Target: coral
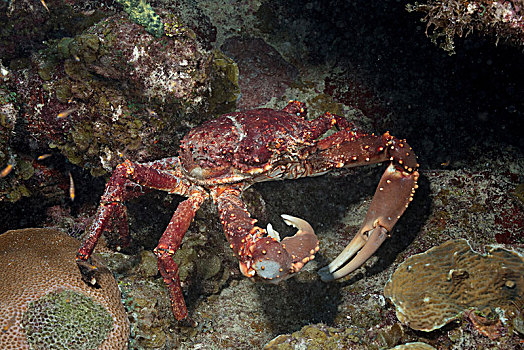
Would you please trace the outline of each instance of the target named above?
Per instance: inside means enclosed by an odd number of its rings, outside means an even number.
[[[37,194],[43,199],[54,201],[59,197],[59,201],[63,199],[63,190],[59,189],[57,185],[63,178],[59,171],[46,167],[43,163],[36,162],[34,158],[19,149],[18,145],[23,144],[26,152],[27,141],[23,140],[24,136],[19,130],[15,131],[17,124],[20,125],[20,110],[23,103],[17,91],[15,75],[1,63],[0,59],[0,170],[10,165],[12,170],[5,176],[0,178],[0,202],[16,202],[22,198]]]
[[[439,328],[458,317],[467,310],[475,310],[492,318],[498,317],[495,308],[507,309],[524,294],[524,261],[522,255],[499,247],[492,247],[485,256],[472,251],[467,241],[461,239],[448,241],[423,253],[412,256],[400,265],[386,284],[384,294],[395,303],[397,318],[403,323],[416,330],[431,331]]]
[[[83,294],[70,290],[58,290],[50,293],[30,303],[22,318],[22,325],[28,342],[31,348],[69,349],[73,347],[77,349],[94,349],[101,345],[113,327],[111,314],[106,311],[103,306]]]
[[[164,29],[166,36],[171,37],[182,35],[189,33],[192,37],[196,37],[196,34],[192,30],[182,23],[179,17],[173,14],[169,13],[166,17],[164,25]]]
[[[161,18],[145,0],[117,0],[117,2],[123,5],[125,10],[129,15],[131,19],[138,24],[143,26],[148,33],[152,34],[157,37],[161,37],[164,33],[164,25]]]
[[[129,322],[121,301],[118,287],[110,271],[96,262],[101,271],[97,279],[98,288],[93,288],[84,282],[74,261],[76,250],[81,242],[56,230],[48,229],[24,229],[5,232],[0,235],[0,263],[2,267],[0,290],[0,348],[8,350],[35,348],[35,343],[45,338],[46,344],[62,344],[52,348],[71,348],[63,344],[77,341],[77,337],[86,332],[99,334],[88,338],[94,343],[97,337],[107,333],[98,349],[126,349],[128,344]],[[76,325],[82,329],[73,329],[70,320],[67,324],[59,321],[60,317],[64,317],[69,311],[73,314],[84,313],[84,319],[77,319]],[[59,305],[75,306],[76,310],[66,310]],[[109,314],[111,324],[108,328],[106,323]],[[73,338],[65,339],[66,334],[71,334]],[[96,323],[96,332],[94,332],[92,322]],[[51,334],[47,327],[54,327]],[[75,345],[75,349],[82,348]]]
[[[9,80],[9,72],[3,65],[0,59],[0,168],[4,168],[10,160],[11,156],[10,144],[14,129],[18,110],[16,103],[17,94],[6,84]]]
[[[443,242],[443,237],[454,238],[464,238],[464,232],[468,233],[467,237],[479,248],[494,243],[523,245],[524,237],[521,233],[524,220],[524,213],[514,191],[517,184],[512,175],[500,174],[484,171],[461,170],[433,171],[429,174],[432,180],[430,186],[436,191],[432,195],[432,213],[428,219],[430,225],[426,228],[428,234],[425,240],[425,246],[417,253]],[[501,163],[505,158],[500,157]],[[498,163],[494,168],[499,167]]]
[[[520,46],[524,45],[524,8],[521,1],[502,1],[480,0],[469,1],[455,0],[430,0],[426,3],[408,4],[406,8],[410,12],[416,11],[426,13],[422,21],[427,22],[426,35],[431,38],[432,42],[451,54],[454,53],[454,37],[467,35],[475,30],[485,35],[495,36],[497,44],[501,38],[503,42],[508,41]]]
[[[111,170],[126,157],[136,160],[150,160],[170,156],[176,152],[179,140],[189,127],[199,124],[218,110],[222,112],[234,108],[238,90],[238,73],[235,75],[235,63],[203,48],[189,30],[173,37],[156,38],[144,31],[143,27],[131,21],[124,15],[116,15],[100,22],[74,38],[67,37],[53,43],[48,49],[33,56],[30,68],[15,72],[19,83],[16,91],[27,103],[24,109],[28,132],[44,147],[58,148],[72,163],[90,170],[93,175],[100,175]]]

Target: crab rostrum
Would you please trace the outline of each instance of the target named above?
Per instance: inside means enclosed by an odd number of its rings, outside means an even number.
[[[321,175],[335,168],[358,166],[381,162],[390,163],[382,177],[360,230],[346,248],[332,263],[319,271],[322,280],[327,281],[343,277],[362,265],[382,244],[409,203],[417,186],[418,166],[414,152],[407,143],[388,134],[378,135],[362,133],[343,118],[329,113],[309,121],[305,119],[306,109],[303,103],[292,100],[283,110],[259,109],[222,115],[191,130],[182,141],[179,156],[145,163],[137,163],[126,160],[115,169],[102,197],[95,219],[88,229],[89,235],[77,253],[77,262],[86,281],[95,283],[96,267],[92,266],[89,259],[102,232],[109,228],[111,219],[118,219],[120,235],[124,242],[128,239],[127,215],[124,202],[143,193],[136,188],[158,189],[188,198],[180,203],[154,251],[158,259],[158,268],[170,292],[173,313],[179,321],[188,315],[181,289],[177,266],[172,257],[181,244],[184,235],[201,204],[210,198],[216,203],[226,237],[240,264],[241,273],[250,278],[276,282],[286,279],[297,272],[314,257],[319,248],[318,240],[310,224],[303,220],[289,215],[282,215],[284,222],[299,229],[295,235],[282,240],[269,224],[266,230],[256,226],[241,198],[242,192],[256,182],[279,180]],[[321,138],[333,126],[339,130],[330,136]]]

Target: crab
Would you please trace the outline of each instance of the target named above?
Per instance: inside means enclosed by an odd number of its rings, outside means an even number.
[[[319,242],[311,225],[304,220],[288,215],[282,215],[284,221],[298,229],[295,235],[282,239],[269,223],[266,229],[256,226],[256,219],[252,218],[241,198],[242,192],[255,183],[322,175],[333,169],[385,162],[390,162],[381,179],[361,228],[351,242],[337,258],[319,271],[322,281],[329,281],[344,277],[362,265],[386,239],[412,199],[417,186],[418,166],[415,154],[405,140],[400,140],[387,133],[382,135],[366,134],[342,117],[328,113],[308,121],[305,103],[291,101],[283,110],[264,108],[226,114],[192,129],[181,141],[179,156],[143,163],[126,160],[115,169],[107,185],[94,219],[88,230],[88,236],[76,254],[76,260],[85,281],[95,284],[97,268],[91,264],[90,257],[103,231],[107,229],[115,218],[121,239],[127,243],[129,239],[125,201],[140,195],[143,188],[160,190],[186,197],[178,206],[154,251],[159,271],[169,291],[173,314],[177,320],[184,320],[188,314],[181,288],[177,264],[172,260],[197,211],[204,201],[212,199],[217,207],[226,237],[239,263],[242,274],[251,279],[277,283],[295,274],[314,258],[319,249]],[[338,130],[329,136],[323,135],[334,127]]]

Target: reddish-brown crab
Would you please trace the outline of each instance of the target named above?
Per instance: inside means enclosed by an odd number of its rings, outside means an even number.
[[[363,224],[356,236],[334,261],[319,272],[324,281],[340,278],[355,270],[371,256],[386,238],[412,198],[418,177],[416,157],[407,143],[387,134],[378,136],[361,133],[343,118],[327,113],[310,121],[304,119],[306,112],[304,103],[292,101],[283,110],[259,109],[223,115],[190,131],[182,141],[179,156],[146,163],[134,163],[127,160],[116,168],[107,186],[95,218],[89,229],[89,235],[77,253],[77,262],[85,279],[92,283],[97,269],[89,263],[89,259],[100,236],[113,216],[118,218],[121,238],[127,239],[128,233],[124,201],[140,194],[133,189],[145,187],[189,197],[180,203],[154,251],[158,259],[158,268],[170,292],[173,313],[178,320],[185,319],[187,312],[179,281],[178,267],[171,257],[179,247],[196,211],[205,200],[211,197],[217,205],[226,236],[235,255],[239,259],[241,272],[248,277],[277,282],[299,271],[318,251],[318,240],[312,228],[306,221],[282,214],[285,222],[298,228],[296,235],[281,240],[269,224],[267,230],[256,226],[241,199],[242,192],[256,182],[321,175],[334,168],[350,167],[388,161],[389,165],[381,179]],[[340,131],[322,139],[318,139],[335,125]],[[355,258],[342,268],[338,269],[355,254]]]

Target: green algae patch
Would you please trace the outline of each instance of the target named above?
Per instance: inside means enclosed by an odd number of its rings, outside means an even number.
[[[165,35],[169,37],[175,37],[185,35],[187,35],[194,39],[196,38],[196,34],[192,30],[186,26],[181,22],[179,17],[174,15],[175,14],[168,13],[165,17],[164,27]]]
[[[210,108],[219,113],[224,113],[233,108],[236,104],[236,102],[240,95],[239,76],[239,69],[237,65],[234,61],[219,50],[215,50],[213,53],[212,69],[214,73],[211,82],[211,88],[213,92],[209,100]]]
[[[99,347],[107,337],[113,326],[112,316],[98,303],[89,297],[71,290],[62,290],[50,293],[39,299],[30,303],[28,309],[23,315],[22,322],[26,337],[31,349],[94,349]]]
[[[524,183],[522,183],[518,185],[512,193],[520,202],[520,203],[524,205]]]
[[[162,21],[160,17],[153,9],[145,0],[117,0],[117,2],[123,5],[125,10],[129,15],[131,20],[140,25],[144,27],[146,31],[153,35],[157,37],[161,37],[164,33],[164,26]]]

